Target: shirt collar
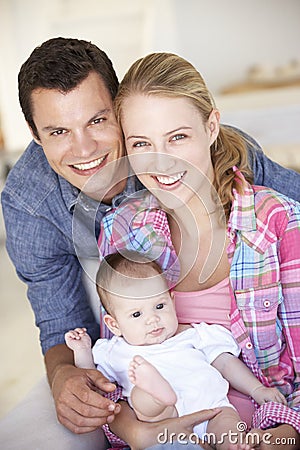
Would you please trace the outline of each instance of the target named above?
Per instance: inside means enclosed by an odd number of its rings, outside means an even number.
[[[234,187],[233,192],[233,199],[231,211],[229,219],[228,226],[231,229],[239,230],[244,231],[256,231],[256,216],[255,209],[254,192],[252,186],[246,180],[242,173],[234,165],[233,169],[235,173],[235,178],[236,183],[242,185],[243,189],[243,193],[241,195]]]
[[[78,196],[80,192],[79,189],[69,183],[69,182],[59,175],[58,178],[60,186],[62,197],[68,210],[71,211],[74,207],[77,201]]]
[[[94,210],[99,207],[100,211],[105,212],[110,209],[118,206],[122,201],[126,197],[128,197],[135,192],[143,187],[135,175],[131,172],[128,176],[125,189],[120,193],[117,194],[112,200],[112,204],[108,205],[104,203],[100,203],[97,201],[87,196],[83,193],[80,193],[79,189],[72,185],[66,180],[62,177],[58,175],[60,187],[63,198],[67,208],[71,213],[80,197],[80,202],[86,210]]]
[[[233,190],[233,194],[234,198],[228,226],[229,236],[232,242],[233,242],[236,231],[242,231],[242,238],[248,245],[262,255],[271,244],[277,241],[277,235],[270,229],[267,218],[269,213],[265,208],[260,208],[259,213],[257,210],[255,200],[255,195],[256,189],[246,181],[244,177],[237,168],[232,168],[235,172],[235,180],[239,183],[243,183],[243,194],[239,194],[236,190]]]

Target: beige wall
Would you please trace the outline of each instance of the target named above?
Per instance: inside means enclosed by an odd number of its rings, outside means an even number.
[[[300,0],[216,0],[212,2],[204,0],[110,0],[42,0],[0,0],[0,56],[1,60],[0,83],[0,115],[7,151],[21,151],[29,141],[30,137],[19,108],[17,94],[17,74],[20,66],[35,46],[48,38],[60,35],[84,38],[92,41],[107,51],[114,62],[117,73],[121,78],[131,62],[138,57],[151,51],[172,51],[180,54],[193,62],[204,76],[211,90],[215,93],[223,87],[244,77],[248,67],[256,63],[274,65],[287,63],[291,59],[300,57]]]

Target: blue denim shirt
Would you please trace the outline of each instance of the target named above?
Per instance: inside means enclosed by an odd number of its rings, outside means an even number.
[[[73,186],[53,171],[47,161],[42,148],[32,141],[10,173],[2,194],[2,205],[7,237],[7,250],[19,276],[28,286],[27,294],[35,315],[36,324],[40,330],[40,339],[43,353],[53,346],[64,343],[64,333],[70,329],[80,326],[85,326],[94,341],[99,337],[99,328],[89,304],[82,280],[82,267],[80,263],[80,257],[98,258],[97,238],[99,230],[95,228],[95,215],[97,225],[110,207],[104,204],[100,204],[82,194]],[[300,201],[300,174],[283,168],[268,159],[257,144],[254,140],[255,148],[248,151],[255,175],[255,184],[269,186]],[[117,206],[121,200],[142,187],[135,177],[129,177],[125,191],[113,198],[112,207]],[[72,221],[75,214],[76,220]]]
[[[80,263],[80,257],[99,258],[96,236],[99,232],[100,222],[104,214],[112,207],[116,207],[121,200],[142,187],[136,177],[129,177],[125,191],[114,198],[111,207],[106,204],[101,204],[89,198],[52,170],[47,161],[42,148],[33,141],[10,172],[1,197],[6,230],[6,245],[8,253],[16,269],[18,275],[28,286],[27,294],[35,315],[35,321],[40,330],[40,339],[43,353],[56,344],[64,343],[64,332],[80,325],[86,327],[94,340],[99,337],[99,327],[91,310],[82,281],[82,267]],[[94,230],[97,223],[99,228]],[[91,230],[95,231],[92,237]],[[72,221],[75,214],[76,220]]]

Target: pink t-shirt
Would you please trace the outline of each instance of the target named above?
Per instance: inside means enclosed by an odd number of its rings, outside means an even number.
[[[229,291],[229,279],[225,278],[214,286],[205,290],[190,292],[186,292],[174,291],[176,311],[179,323],[183,324],[188,323],[196,323],[205,322],[209,324],[218,324],[230,329],[230,305],[231,301]]]
[[[210,288],[201,291],[187,292],[174,291],[175,304],[178,320],[180,324],[205,322],[209,324],[218,324],[223,326],[230,330],[230,308],[231,300],[229,290],[229,278],[226,278]],[[242,420],[246,422],[249,428],[251,425],[251,419],[255,409],[254,405],[248,397],[231,388],[228,394],[228,398],[238,411]]]

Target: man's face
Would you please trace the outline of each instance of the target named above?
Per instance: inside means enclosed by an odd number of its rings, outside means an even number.
[[[37,143],[42,146],[46,157],[53,170],[69,182],[95,199],[102,199],[109,202],[113,196],[124,188],[126,182],[127,170],[126,161],[121,169],[120,163],[114,163],[124,154],[124,150],[122,134],[115,117],[113,109],[113,103],[109,92],[98,74],[91,72],[86,79],[79,84],[76,88],[67,93],[52,89],[36,89],[32,94],[33,118],[38,131],[39,139],[33,136]],[[119,178],[116,177],[118,171]]]

